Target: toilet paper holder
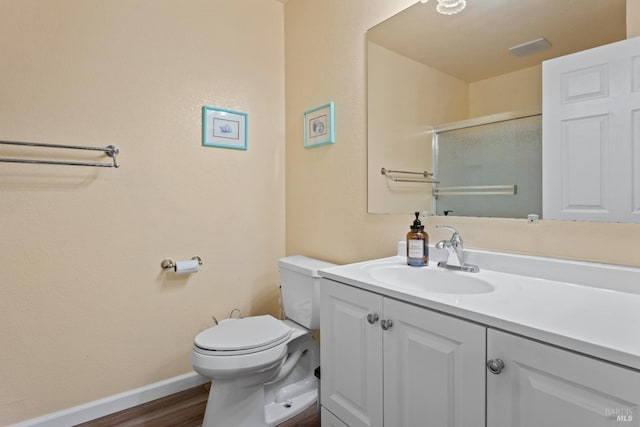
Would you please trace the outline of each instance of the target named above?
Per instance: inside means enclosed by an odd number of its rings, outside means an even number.
[[[162,268],[166,270],[171,269],[175,270],[176,266],[176,262],[174,261],[170,258],[165,258],[167,259],[162,260],[161,265]],[[197,261],[200,266],[204,264],[202,260],[199,256],[195,256],[190,259],[193,260]]]

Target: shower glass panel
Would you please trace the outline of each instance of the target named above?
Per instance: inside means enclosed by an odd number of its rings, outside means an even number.
[[[434,186],[433,207],[434,214],[441,215],[516,218],[527,218],[528,214],[542,215],[542,126],[541,115],[536,115],[503,121],[443,131],[434,131],[434,163],[435,179],[441,183]]]

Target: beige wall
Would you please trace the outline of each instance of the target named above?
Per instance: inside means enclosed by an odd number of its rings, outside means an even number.
[[[0,139],[100,146],[115,144],[121,148],[120,169],[106,169],[0,164],[0,252],[2,259],[0,297],[0,426],[103,397],[191,371],[189,356],[195,333],[212,324],[211,314],[223,319],[236,306],[245,314],[277,311],[277,257],[284,255],[284,4],[263,0],[0,0]],[[204,104],[249,112],[249,151],[201,147],[201,108]],[[186,259],[199,254],[205,262],[199,274],[178,277],[160,270],[162,258]],[[6,156],[9,149],[0,145],[0,157]]]
[[[468,87],[467,83],[373,43],[368,42],[368,182],[368,211],[372,213],[431,211],[431,196],[425,183],[395,182],[380,174],[381,167],[394,170],[419,171],[432,171],[432,139],[429,126],[463,119],[467,117]]]
[[[627,15],[626,20],[626,24],[627,38],[631,38],[633,37],[640,36],[640,0],[627,0],[626,4],[627,6],[626,11]]]
[[[529,68],[474,82],[469,84],[469,117],[478,117],[506,112],[538,110],[542,110],[542,66],[538,65]]]
[[[384,0],[292,0],[285,5],[287,156],[286,204],[287,208],[286,237],[288,254],[300,253],[342,263],[368,259],[393,254],[396,241],[405,236],[412,218],[408,215],[367,215],[367,145],[365,32],[369,28],[415,2],[410,0],[389,2]],[[445,222],[460,229],[468,247],[624,264],[640,266],[640,226],[631,224],[609,224],[557,221],[543,221],[534,225],[527,224],[525,220],[509,220],[470,218],[440,218],[428,219],[427,226],[432,242],[447,237],[446,233],[434,231],[433,224]],[[302,114],[305,110],[329,101],[336,102],[336,144],[308,150],[302,148]]]

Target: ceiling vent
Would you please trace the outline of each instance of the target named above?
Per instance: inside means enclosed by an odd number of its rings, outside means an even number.
[[[539,38],[534,40],[523,43],[509,48],[509,51],[514,55],[520,57],[524,56],[540,51],[547,49],[551,47],[551,43],[544,38]]]

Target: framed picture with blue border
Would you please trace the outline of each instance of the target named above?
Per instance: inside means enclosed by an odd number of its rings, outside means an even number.
[[[202,146],[219,147],[243,150],[247,150],[248,146],[247,134],[248,132],[248,115],[246,113],[213,107],[204,106],[202,112],[203,116],[202,141]]]
[[[335,143],[334,118],[334,102],[329,103],[304,112],[304,147],[309,148]]]

